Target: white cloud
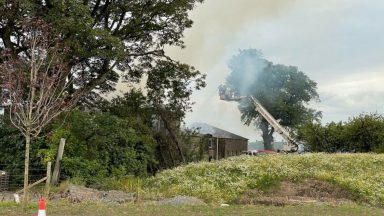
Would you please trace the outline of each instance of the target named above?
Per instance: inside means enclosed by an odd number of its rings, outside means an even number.
[[[325,122],[334,121],[346,121],[349,117],[357,115],[361,113],[374,112],[384,112],[384,76],[380,73],[371,72],[367,75],[363,73],[354,75],[344,79],[336,80],[328,85],[324,85],[319,88],[319,94],[322,95],[322,103],[318,104],[318,109],[322,110],[326,114],[324,120]]]

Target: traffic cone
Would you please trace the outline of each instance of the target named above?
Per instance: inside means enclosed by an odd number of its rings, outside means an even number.
[[[46,216],[45,204],[45,200],[42,198],[40,198],[39,203],[39,205],[38,216]]]

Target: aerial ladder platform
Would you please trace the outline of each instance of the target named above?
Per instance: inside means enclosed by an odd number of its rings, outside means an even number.
[[[266,108],[264,108],[260,102],[252,96],[236,96],[233,91],[232,91],[227,87],[226,87],[222,85],[219,88],[219,92],[220,98],[221,100],[230,101],[239,101],[243,99],[249,98],[254,105],[256,110],[274,129],[277,133],[281,135],[286,142],[286,149],[283,149],[283,151],[291,152],[295,152],[299,150],[299,147],[296,141],[291,137],[289,133],[284,127],[280,125],[278,121],[268,112]]]

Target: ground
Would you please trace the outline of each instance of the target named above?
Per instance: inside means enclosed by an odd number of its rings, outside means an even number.
[[[47,215],[64,216],[83,216],[87,215],[98,216],[115,215],[113,216],[126,215],[137,215],[141,216],[148,215],[156,215],[160,216],[165,215],[247,215],[278,215],[293,216],[310,215],[355,216],[360,216],[364,215],[375,216],[384,215],[384,209],[352,204],[346,204],[334,206],[325,204],[317,205],[312,204],[279,206],[253,205],[231,205],[227,207],[211,206],[158,206],[139,204],[110,205],[104,204],[89,204],[83,203],[77,204],[73,204],[66,202],[47,203],[46,211]],[[31,205],[25,212],[20,205],[6,203],[0,203],[0,215],[15,216],[25,216],[36,215],[38,209],[37,205]]]
[[[257,189],[250,190],[243,194],[238,201],[238,204],[262,204],[279,206],[300,204],[311,203],[316,203],[318,204],[323,203],[342,204],[353,203],[359,197],[354,197],[344,189],[326,182],[312,179],[308,179],[298,183],[300,184],[287,181],[284,181],[266,191],[256,190]]]
[[[51,194],[47,207],[47,215],[69,216],[86,215],[98,216],[111,215],[279,215],[352,215],[384,215],[384,209],[383,172],[376,172],[384,166],[384,156],[377,154],[307,154],[305,155],[285,155],[258,157],[241,157],[224,160],[214,163],[203,162],[190,164],[160,173],[155,178],[147,179],[146,187],[134,183],[140,179],[129,179],[119,182],[117,190],[102,191],[64,183],[56,188],[51,188]],[[37,196],[32,197],[31,206],[24,210],[21,206],[11,202],[12,194],[2,197],[0,193],[0,215],[16,216],[37,215]],[[222,203],[228,203],[228,206],[221,206]],[[120,191],[123,187],[127,191]]]

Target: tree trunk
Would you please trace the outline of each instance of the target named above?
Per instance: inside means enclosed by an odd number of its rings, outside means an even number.
[[[25,135],[26,142],[25,151],[25,161],[24,178],[24,189],[23,193],[24,193],[23,203],[24,207],[26,207],[28,202],[28,192],[29,174],[29,160],[30,150],[31,136],[29,132],[28,131]]]
[[[262,136],[264,144],[264,149],[269,150],[273,150],[272,141],[273,143],[273,136],[274,128],[269,129],[269,124],[265,121],[263,120],[260,124],[260,126],[259,126],[262,131]]]

